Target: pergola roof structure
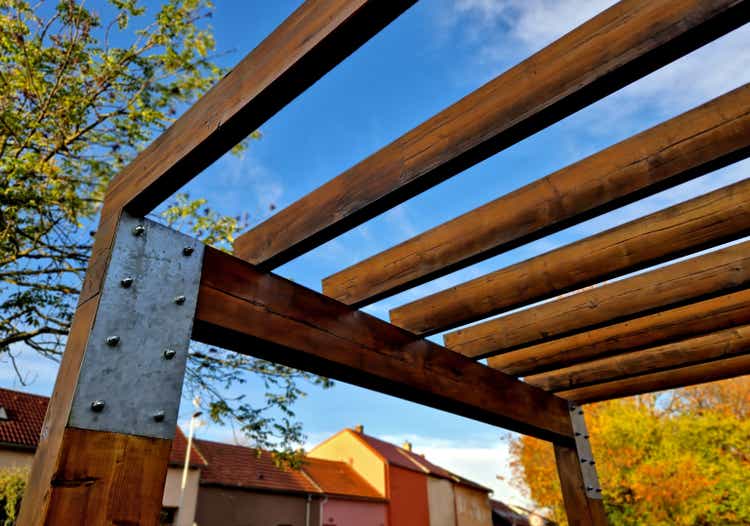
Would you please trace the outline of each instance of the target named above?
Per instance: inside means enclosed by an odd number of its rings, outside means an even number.
[[[750,0],[622,0],[238,238],[230,255],[141,219],[416,2],[407,0],[308,0],[119,175],[108,190],[85,283],[48,413],[19,524],[155,524],[176,416],[188,338],[247,353],[552,441],[570,524],[606,524],[579,403],[610,399],[750,373],[750,241],[676,262],[670,261],[743,238],[750,233],[750,179],[740,182],[394,309],[389,323],[357,310],[368,304],[743,159],[750,155],[750,85],[745,85],[324,279],[323,295],[273,274],[272,270],[749,21]],[[174,280],[179,316],[164,302],[163,275]],[[515,312],[447,333],[443,347],[424,337],[511,311]],[[122,358],[114,352],[127,349],[132,331],[138,332],[140,354]],[[152,393],[147,386],[156,373],[171,378]],[[163,338],[152,365],[148,344]],[[664,263],[656,269],[612,282],[618,277]],[[154,400],[165,400],[166,410],[155,411]]]

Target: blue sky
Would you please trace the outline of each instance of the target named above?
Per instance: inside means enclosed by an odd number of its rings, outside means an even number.
[[[423,0],[262,127],[263,138],[252,143],[243,157],[225,156],[186,187],[195,196],[206,196],[212,206],[227,214],[251,213],[257,222],[270,214],[270,204],[283,208],[470,92],[612,3],[600,0]],[[319,291],[321,278],[662,121],[750,81],[750,27],[742,28],[528,139],[277,270],[280,274]],[[494,476],[507,476],[506,431],[337,382],[332,390],[309,389],[309,396],[295,407],[312,444],[344,427],[362,423],[368,432],[398,442],[408,438],[434,461],[494,488],[499,497],[522,503],[523,497]],[[553,235],[370,306],[365,310],[385,318],[390,308],[746,177],[750,163],[743,162]],[[299,5],[299,1],[218,0],[212,21],[219,52],[230,52],[219,60],[228,67],[237,62]],[[21,362],[33,381],[28,390],[49,395],[57,366],[30,356]],[[199,430],[202,437],[233,440],[230,429],[208,426]],[[5,362],[0,362],[0,386],[19,387]],[[251,382],[242,389],[250,398],[262,396],[262,387]],[[182,413],[191,411],[187,402]]]

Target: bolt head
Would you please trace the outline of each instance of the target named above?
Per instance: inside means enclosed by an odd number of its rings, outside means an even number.
[[[173,359],[176,355],[176,351],[173,349],[165,349],[163,353],[164,358],[168,360],[169,360]]]
[[[153,418],[155,422],[160,422],[164,421],[165,417],[165,413],[163,410],[159,410],[153,414]]]
[[[122,287],[128,289],[126,288],[130,288],[134,281],[135,280],[131,277],[125,277],[120,282]]]
[[[194,247],[190,246],[185,246],[182,251],[184,256],[190,256],[192,255],[194,251]]]
[[[592,491],[595,489],[591,486],[588,486],[586,487],[587,491]]]
[[[601,488],[597,488],[594,490],[598,493],[601,493],[602,491],[602,489]]]
[[[145,228],[143,225],[139,224],[134,227],[132,231],[133,235],[137,236],[141,236],[145,232]]]
[[[91,410],[98,413],[98,412],[102,412],[105,406],[105,402],[102,400],[96,400],[91,402]]]
[[[106,337],[106,344],[111,347],[114,347],[118,345],[120,341],[120,337],[115,335],[111,336]]]
[[[185,303],[186,299],[187,298],[183,295],[178,295],[180,296],[175,297],[174,301],[177,305],[181,305]]]
[[[583,464],[587,462],[587,459],[583,459],[583,458],[579,461]]]

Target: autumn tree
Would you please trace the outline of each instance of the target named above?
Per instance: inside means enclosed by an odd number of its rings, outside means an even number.
[[[750,376],[652,395],[617,400],[586,406],[586,417],[603,492],[605,508],[611,525],[687,526],[750,525]],[[528,437],[521,437],[511,443],[512,465],[518,484],[538,505],[548,508],[556,521],[565,524],[561,495],[551,444]]]
[[[93,9],[81,0],[0,0],[0,284],[0,360],[13,365],[22,383],[27,377],[15,361],[20,353],[35,353],[57,361],[63,349],[92,244],[92,235],[107,185],[129,161],[225,72],[215,62],[213,34],[206,22],[213,9],[208,0],[163,0],[158,8],[147,9],[137,0],[111,0],[92,3]],[[200,393],[214,421],[234,420],[257,446],[289,448],[302,437],[292,409],[294,401],[304,394],[297,385],[303,379],[326,385],[326,380],[263,361],[214,349],[197,348],[191,353],[186,379],[187,393]],[[200,198],[181,195],[157,212],[157,218],[220,248],[229,248],[234,235],[252,219],[220,215]],[[264,384],[268,395],[261,401],[226,397],[227,388],[254,379]]]

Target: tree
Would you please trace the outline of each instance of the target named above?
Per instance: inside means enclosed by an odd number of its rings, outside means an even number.
[[[603,491],[605,508],[612,525],[750,525],[750,419],[750,376],[738,378],[664,393],[617,400],[587,406],[586,416]],[[555,520],[565,524],[559,485],[555,470],[552,448],[548,443],[522,436],[511,444],[512,466],[519,483],[538,504],[551,509]]]
[[[215,64],[213,35],[206,22],[213,8],[208,0],[167,0],[153,13],[135,0],[112,0],[96,3],[100,12],[90,9],[80,0],[35,1],[0,0],[0,243],[0,357],[12,363],[22,383],[26,377],[15,362],[19,352],[35,352],[52,359],[60,358],[92,245],[92,233],[108,182],[145,146],[173,121],[178,112],[205,91],[225,72]],[[213,349],[196,348],[190,355],[185,389],[189,394],[201,393],[212,418],[217,421],[234,420],[258,447],[279,447],[287,451],[303,437],[291,407],[304,392],[297,386],[300,379],[328,386],[328,380],[262,361]],[[165,222],[226,250],[235,234],[246,227],[250,218],[223,216],[200,200],[183,193],[158,213]],[[225,396],[226,388],[254,377],[262,379],[268,394],[261,404]],[[234,150],[241,154],[247,141]]]

